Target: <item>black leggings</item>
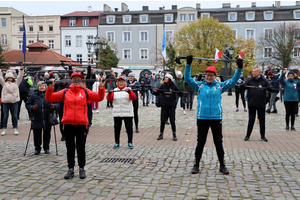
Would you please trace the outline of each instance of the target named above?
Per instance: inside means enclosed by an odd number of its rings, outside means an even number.
[[[294,126],[295,118],[296,111],[298,104],[298,102],[294,102],[284,101],[284,103],[286,111],[286,126],[289,126],[289,119],[291,116],[291,124],[292,128]]]
[[[170,119],[171,126],[173,134],[174,133],[176,133],[175,116],[175,108],[169,107],[161,107],[161,118],[160,133],[163,133],[164,132],[165,124],[168,118]]]
[[[198,131],[197,140],[197,145],[195,151],[196,165],[199,166],[203,151],[203,149],[205,145],[208,133],[209,128],[211,128],[213,136],[213,139],[217,153],[220,164],[220,166],[225,166],[224,161],[223,137],[222,132],[222,120],[207,120],[197,119],[197,127]]]
[[[245,100],[244,95],[245,97],[244,93],[245,93],[243,89],[239,89],[235,88],[236,103],[236,108],[240,107],[239,106],[239,95],[240,93],[241,97],[244,108],[246,108],[245,104]]]
[[[138,110],[139,106],[138,99],[133,101],[132,101],[134,116],[134,120],[136,129],[138,129],[138,124],[139,120],[138,115]]]
[[[132,120],[133,117],[114,117],[114,125],[115,143],[120,144],[120,135],[122,124],[122,120],[124,120],[125,126],[127,133],[128,139],[128,143],[132,143],[133,137],[133,132],[132,125],[133,127]]]

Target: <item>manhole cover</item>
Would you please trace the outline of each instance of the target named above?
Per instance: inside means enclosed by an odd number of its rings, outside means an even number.
[[[135,160],[136,159],[130,158],[105,158],[99,162],[104,163],[114,163],[119,162],[132,164]]]

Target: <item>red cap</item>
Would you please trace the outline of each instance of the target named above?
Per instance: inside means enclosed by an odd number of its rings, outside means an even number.
[[[79,76],[82,80],[83,78],[83,76],[79,73],[74,73],[76,72],[72,73],[71,78],[71,79],[76,76]]]
[[[216,74],[217,72],[215,67],[214,66],[211,66],[207,67],[208,68],[204,71],[207,72],[212,72]]]
[[[119,76],[117,80],[124,80],[126,83],[126,78],[121,76],[120,77]]]

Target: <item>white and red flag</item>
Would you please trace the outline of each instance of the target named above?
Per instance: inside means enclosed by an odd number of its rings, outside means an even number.
[[[215,60],[214,63],[218,63],[217,62],[223,54],[221,51],[216,48],[215,56]]]
[[[242,59],[243,59],[243,55],[244,49],[239,53],[239,58]]]

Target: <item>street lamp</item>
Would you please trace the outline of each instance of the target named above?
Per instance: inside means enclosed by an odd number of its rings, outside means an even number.
[[[100,39],[97,34],[94,38],[95,43],[94,41],[94,43],[90,42],[91,41],[86,42],[87,50],[88,48],[88,53],[91,54],[95,53],[96,57],[97,62],[98,60],[98,56],[100,53],[100,48],[102,45],[102,48],[105,52],[107,44],[105,41],[101,42],[100,43]],[[91,49],[93,45],[94,52],[91,53]],[[96,65],[97,67],[97,64]]]
[[[229,49],[229,59],[232,60],[232,57],[234,52],[234,48],[231,46]],[[233,89],[229,88],[228,93],[229,96],[233,95],[232,94],[232,90]],[[232,73],[231,75],[232,71],[231,64],[232,63],[230,60],[230,79],[231,77]]]
[[[263,62],[262,65],[262,71],[264,75],[264,68],[265,64]]]

